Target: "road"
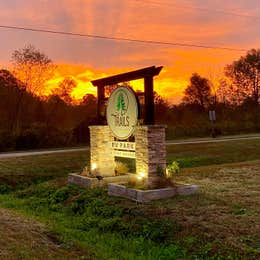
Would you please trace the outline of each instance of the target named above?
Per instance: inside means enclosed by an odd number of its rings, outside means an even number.
[[[253,135],[255,136],[251,136],[231,137],[227,137],[211,139],[207,138],[195,139],[182,140],[178,140],[170,141],[171,140],[166,141],[166,145],[178,145],[193,144],[208,143],[225,142],[230,141],[247,140],[260,139],[260,135]],[[84,148],[73,148],[63,149],[51,150],[31,151],[12,152],[10,153],[0,153],[0,159],[9,158],[21,157],[25,156],[40,155],[50,154],[61,153],[71,152],[84,151],[88,151],[90,147],[86,147]]]
[[[28,151],[24,152],[25,151],[18,152],[4,153],[0,153],[0,159],[7,158],[21,157],[26,156],[39,155],[52,154],[59,153],[74,152],[81,151],[85,151],[89,150],[89,147],[85,147],[85,148],[62,149],[52,150],[32,151]]]
[[[216,139],[210,138],[212,139],[207,138],[203,138],[194,140],[195,139],[185,140],[176,140],[172,141],[170,140],[166,141],[166,145],[170,145],[187,144],[191,144],[208,143],[225,142],[230,141],[245,140],[260,139],[260,135],[255,135],[253,136],[245,136],[237,137],[239,136],[233,137],[229,136],[231,137],[215,138]]]

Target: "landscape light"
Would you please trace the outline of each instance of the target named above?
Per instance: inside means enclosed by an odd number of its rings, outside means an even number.
[[[144,179],[146,176],[147,175],[143,172],[139,172],[137,175],[137,179],[140,180]]]
[[[97,169],[97,164],[95,163],[94,162],[91,166],[91,170],[93,171]]]

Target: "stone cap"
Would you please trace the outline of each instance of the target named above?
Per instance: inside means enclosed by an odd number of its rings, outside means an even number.
[[[140,128],[167,128],[167,125],[138,125],[135,127]]]
[[[87,127],[91,129],[92,128],[100,128],[101,129],[109,127],[108,125],[91,125]]]

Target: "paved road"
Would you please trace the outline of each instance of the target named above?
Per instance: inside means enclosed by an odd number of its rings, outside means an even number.
[[[18,152],[4,153],[0,153],[0,159],[5,158],[21,157],[24,156],[39,155],[50,154],[61,153],[72,152],[81,151],[85,151],[89,150],[89,147],[85,147],[87,148],[78,148],[68,149],[50,150],[38,151],[22,152]]]
[[[205,139],[205,138],[194,140],[195,139],[189,140],[170,141],[166,141],[166,145],[176,145],[195,144],[206,143],[225,142],[230,141],[245,140],[260,139],[260,135],[254,135],[256,136],[251,136],[231,137],[222,138],[210,139]],[[48,154],[63,153],[70,152],[85,151],[89,150],[89,146],[84,148],[74,148],[62,149],[54,150],[34,151],[22,152],[0,153],[0,159],[7,158],[21,157],[25,156],[40,155]]]
[[[191,144],[208,143],[223,142],[232,141],[243,140],[260,139],[260,135],[256,135],[254,136],[250,136],[232,137],[221,138],[211,139],[204,139],[190,140],[170,141],[166,141],[166,145],[170,145],[187,144]]]

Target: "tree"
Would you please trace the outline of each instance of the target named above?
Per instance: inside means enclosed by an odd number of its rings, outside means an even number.
[[[15,109],[17,105],[18,96],[20,95],[20,90],[18,81],[8,70],[2,69],[0,71],[0,100],[1,98],[0,107],[0,116],[1,120],[0,131],[3,130],[10,132],[11,129],[12,131],[12,125],[16,116]]]
[[[97,98],[92,94],[87,94],[83,96],[82,100],[81,105],[84,105],[88,107],[95,107],[96,109],[97,103]]]
[[[72,91],[76,88],[77,84],[77,82],[71,77],[67,77],[63,79],[64,80],[60,82],[59,87],[54,89],[52,92],[53,95],[58,95],[64,102],[68,104],[72,104],[73,102],[73,100],[71,96]]]
[[[52,77],[55,67],[50,58],[49,58],[42,52],[31,45],[28,45],[23,48],[13,52],[11,60],[13,65],[13,72],[16,78],[17,78],[23,82],[25,86],[27,92],[31,92],[33,94],[41,94],[44,90],[44,85],[46,81]]]
[[[238,106],[245,100],[245,96],[236,85],[232,84],[228,78],[221,78],[218,83],[217,89],[216,91],[216,95],[218,103],[224,104],[227,105]]]
[[[24,88],[25,90],[24,84],[21,82],[16,78],[14,76],[10,71],[3,69],[1,70],[0,71],[0,95],[1,101],[0,108],[1,112],[0,114],[2,121],[1,125],[5,125],[4,122],[6,119],[6,129],[9,133],[13,134],[13,131],[17,128],[19,128],[19,121],[21,121],[21,113],[18,112],[19,108],[21,104],[21,96],[25,96],[26,97]]]
[[[241,56],[240,59],[225,67],[225,75],[230,78],[232,82],[236,87],[237,92],[242,98],[241,102],[249,97],[258,105],[260,97],[260,49],[253,49],[247,52],[246,56]]]
[[[82,99],[82,101],[80,105],[80,109],[82,109],[82,113],[79,114],[83,114],[86,116],[83,118],[87,117],[93,119],[91,118],[96,117],[97,111],[97,98],[92,94],[86,94]]]
[[[184,92],[183,103],[190,104],[195,104],[200,106],[201,108],[206,109],[210,104],[212,99],[211,92],[211,88],[210,83],[208,79],[202,77],[196,73],[193,73],[190,79],[190,85],[188,85]]]
[[[44,85],[47,80],[50,79],[53,74],[55,67],[52,62],[45,54],[38,50],[32,45],[27,45],[23,49],[15,50],[12,55],[11,59],[13,66],[13,72],[14,76],[22,82],[23,90],[20,95],[15,110],[16,119],[15,119],[13,124],[12,130],[15,134],[19,134],[20,128],[19,122],[19,118],[22,113],[22,108],[24,104],[24,100],[26,97],[26,93],[30,93],[31,95],[42,94],[44,90]]]
[[[155,121],[158,123],[164,123],[169,121],[168,118],[169,114],[170,106],[166,100],[156,92],[154,90],[154,97],[155,115]]]
[[[0,105],[0,116],[1,120],[0,131],[2,130],[6,131],[10,135],[15,137],[21,133],[25,129],[23,128],[28,128],[31,123],[43,121],[44,117],[44,113],[42,107],[41,109],[42,102],[39,98],[34,96],[30,93],[26,92],[24,84],[14,77],[9,71],[2,69],[0,72],[0,96],[1,100]]]

